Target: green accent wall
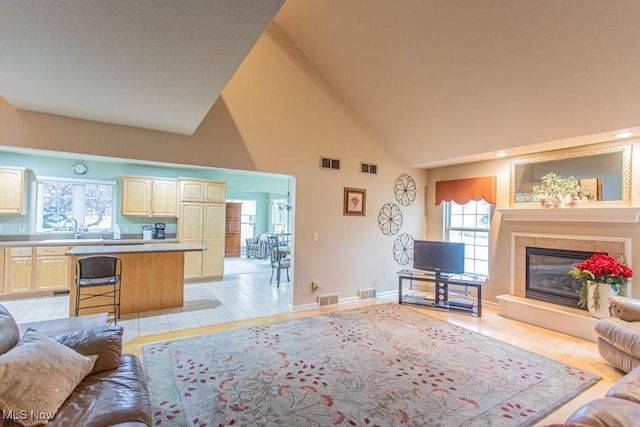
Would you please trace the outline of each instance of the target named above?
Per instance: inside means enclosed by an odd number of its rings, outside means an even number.
[[[268,232],[271,221],[270,216],[270,199],[285,197],[290,188],[290,176],[284,175],[179,165],[156,165],[122,159],[93,158],[87,159],[63,153],[52,153],[46,156],[40,153],[26,154],[0,150],[0,166],[24,167],[29,169],[27,195],[28,199],[27,214],[19,216],[9,215],[0,215],[0,236],[17,235],[29,236],[35,230],[36,182],[38,176],[70,178],[78,178],[71,169],[74,164],[80,162],[86,165],[88,169],[87,173],[79,178],[118,181],[116,203],[116,222],[120,227],[123,234],[141,234],[143,225],[166,222],[166,232],[170,234],[176,233],[176,218],[160,218],[124,217],[120,216],[121,185],[120,176],[131,175],[170,178],[186,177],[227,181],[227,199],[236,199],[257,200],[256,233]]]

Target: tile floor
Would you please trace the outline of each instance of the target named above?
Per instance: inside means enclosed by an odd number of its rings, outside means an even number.
[[[242,258],[225,260],[225,277],[223,281],[208,282],[185,285],[184,300],[183,307],[132,314],[122,315],[117,324],[124,326],[124,342],[129,341],[139,336],[190,328],[287,312],[291,310],[291,292],[293,284],[286,281],[286,272],[283,277],[280,287],[269,283],[271,271],[268,261]],[[12,314],[18,323],[68,317],[69,295],[59,295],[50,297],[26,298],[0,301]]]

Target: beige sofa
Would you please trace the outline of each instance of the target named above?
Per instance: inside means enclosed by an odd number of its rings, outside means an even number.
[[[607,393],[605,397],[593,400],[582,406],[571,415],[562,426],[632,427],[630,426],[640,426],[640,300],[618,296],[609,298],[609,310],[611,317],[599,319],[595,329],[598,335],[598,350],[600,355],[615,367],[627,373]]]
[[[618,296],[609,298],[609,310],[611,317],[599,319],[596,325],[595,330],[598,336],[598,350],[601,357],[623,372],[628,373],[640,364],[640,300]]]
[[[109,325],[83,330],[70,332],[53,337],[29,328],[21,337],[17,324],[6,308],[0,304],[0,398],[0,425],[38,426],[36,425],[99,427],[104,426],[137,427],[151,425],[150,403],[146,380],[140,361],[135,355],[122,355],[122,327]]]

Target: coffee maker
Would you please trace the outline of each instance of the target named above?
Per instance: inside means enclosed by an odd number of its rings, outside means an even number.
[[[165,223],[156,223],[155,226],[154,230],[153,239],[165,239]]]

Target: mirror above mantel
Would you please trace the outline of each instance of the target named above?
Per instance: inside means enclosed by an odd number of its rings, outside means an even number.
[[[539,155],[513,160],[511,164],[510,183],[510,207],[515,208],[527,208],[540,207],[540,203],[533,194],[533,187],[542,183],[542,177],[552,172],[562,177],[574,176],[582,186],[591,188],[589,200],[583,203],[590,207],[613,206],[630,206],[631,192],[631,144],[624,145],[602,145],[576,149],[545,153]]]

